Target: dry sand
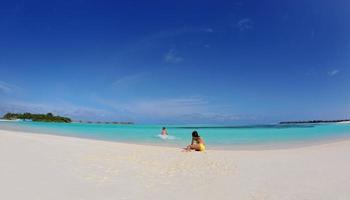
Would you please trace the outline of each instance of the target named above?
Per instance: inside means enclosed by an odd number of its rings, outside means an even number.
[[[185,153],[179,148],[127,144],[49,135],[24,133],[0,130],[0,200],[20,200],[24,199],[43,200],[68,200],[91,199],[97,200],[150,199],[202,199],[277,200],[291,199],[300,200],[350,200],[350,141],[346,141],[292,149],[268,150],[235,151],[209,150],[203,153],[197,152]]]

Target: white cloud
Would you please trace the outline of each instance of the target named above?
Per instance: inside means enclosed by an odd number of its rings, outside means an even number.
[[[249,18],[246,18],[239,20],[237,24],[237,26],[240,31],[250,30],[254,28],[254,25],[253,21]]]
[[[333,70],[328,73],[330,77],[331,75],[331,77],[337,75],[340,71],[336,69],[334,70]]]
[[[174,49],[170,49],[164,56],[164,61],[168,63],[178,63],[182,61],[183,61],[183,57],[177,55],[177,53]]]
[[[17,90],[19,89],[19,87],[2,81],[0,81],[0,93],[8,94],[12,93]]]

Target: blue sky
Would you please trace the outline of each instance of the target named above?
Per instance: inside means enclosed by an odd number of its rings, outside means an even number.
[[[153,1],[72,1],[0,1],[0,113],[10,112],[51,112],[69,116],[76,120],[130,120],[139,123],[263,123],[285,120],[350,118],[350,11],[350,1],[327,1],[314,0],[296,1]]]

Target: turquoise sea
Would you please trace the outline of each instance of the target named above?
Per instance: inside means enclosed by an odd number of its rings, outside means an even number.
[[[159,137],[163,125],[124,125],[102,124],[92,124],[72,123],[68,124],[62,123],[30,122],[19,122],[0,122],[0,129],[13,130],[59,135],[94,139],[132,143],[145,144],[174,146],[183,147],[191,141],[191,132],[196,129],[205,140],[208,147],[229,149],[233,148],[258,147],[274,148],[275,147],[282,147],[290,145],[302,145],[350,138],[350,124],[338,124],[334,123],[324,124],[282,125],[275,124],[269,125],[230,126],[210,125],[172,125],[166,126],[170,136],[167,140]]]

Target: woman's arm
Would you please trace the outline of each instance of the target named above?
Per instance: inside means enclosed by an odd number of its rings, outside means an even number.
[[[202,144],[206,145],[204,139],[200,138]]]

